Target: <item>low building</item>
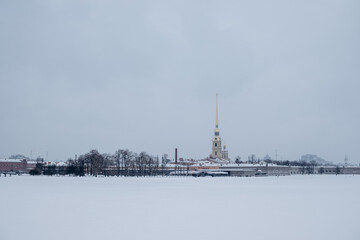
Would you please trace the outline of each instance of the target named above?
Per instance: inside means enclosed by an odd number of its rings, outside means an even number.
[[[319,174],[338,174],[359,175],[360,173],[360,167],[356,166],[319,166],[316,168],[316,172]]]
[[[5,172],[11,172],[22,173],[27,172],[27,161],[24,159],[0,159],[0,173]]]

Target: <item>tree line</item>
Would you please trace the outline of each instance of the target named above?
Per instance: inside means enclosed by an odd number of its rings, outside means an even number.
[[[152,156],[144,152],[138,154],[127,149],[119,149],[114,154],[102,153],[95,149],[94,149],[78,157],[68,159],[65,166],[47,165],[42,162],[38,162],[35,169],[29,174],[38,175],[42,174],[47,175],[55,175],[53,174],[82,176],[89,175],[96,176],[100,175],[107,176],[144,176],[165,175],[169,174],[165,167],[168,161],[166,155],[162,156],[161,160],[156,156]]]

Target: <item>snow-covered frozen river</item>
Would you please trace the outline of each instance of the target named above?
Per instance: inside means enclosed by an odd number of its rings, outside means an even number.
[[[254,178],[199,178],[171,177],[137,178],[45,177],[17,176],[0,178],[0,240],[25,240],[120,239],[293,239],[360,240],[360,176],[317,176],[298,176]]]

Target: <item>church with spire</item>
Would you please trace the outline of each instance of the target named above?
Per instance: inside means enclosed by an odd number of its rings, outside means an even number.
[[[226,149],[226,145],[222,146],[222,141],[220,135],[218,124],[218,94],[216,94],[216,122],[214,136],[212,140],[212,152],[210,156],[211,158],[216,159],[220,159],[229,160],[228,156],[228,152]]]

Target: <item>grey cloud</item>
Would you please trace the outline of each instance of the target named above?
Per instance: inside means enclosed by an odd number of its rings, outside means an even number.
[[[251,153],[262,156],[268,153],[273,156],[276,149],[283,158],[296,159],[306,153],[314,153],[330,161],[340,162],[347,153],[354,162],[358,161],[359,122],[360,54],[359,1],[321,1],[309,2],[299,1],[128,1],[23,1],[0,2],[0,107],[2,114],[0,126],[0,158],[17,153],[28,154],[32,148],[34,154],[44,155],[48,151],[51,160],[62,160],[93,148],[109,153],[122,146],[137,151],[144,150],[152,154],[172,153],[174,147],[178,147],[182,157],[202,158],[209,154],[215,119],[215,92],[220,93],[220,132],[232,158],[238,154],[245,158]]]

